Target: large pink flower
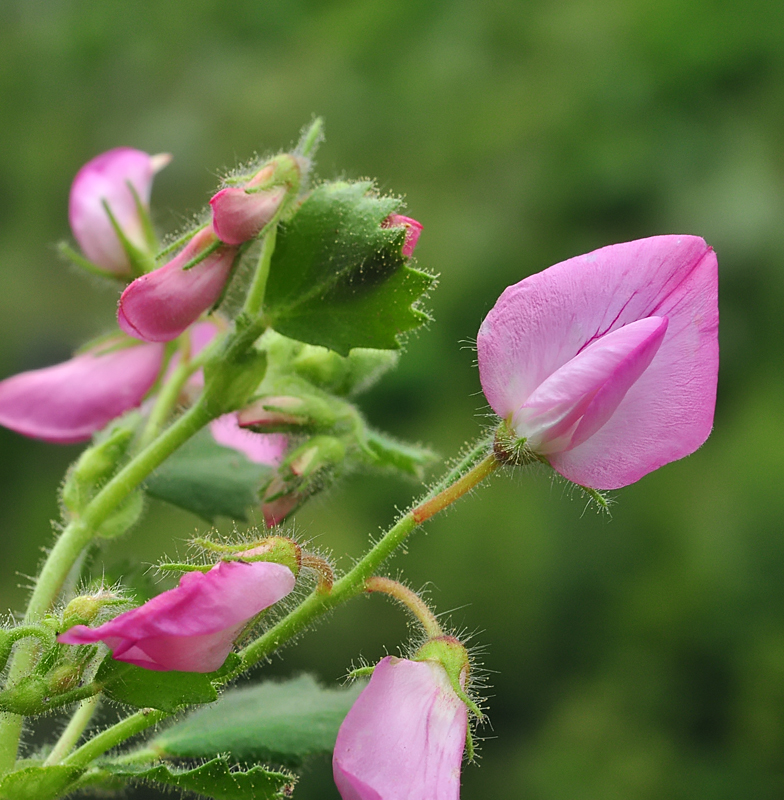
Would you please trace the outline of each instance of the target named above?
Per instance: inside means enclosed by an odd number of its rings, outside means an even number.
[[[126,612],[96,628],[77,625],[59,636],[57,640],[68,645],[89,644],[102,641],[110,648],[115,659],[153,670],[164,671],[212,672],[223,664],[235,640],[249,620],[287,595],[294,588],[295,576],[289,568],[277,563],[261,561],[253,562],[236,561],[219,563],[207,572],[191,572],[184,575],[176,588],[164,592],[139,607]]]
[[[461,762],[467,734],[467,707],[455,692],[442,665],[434,661],[417,662],[389,656],[377,664],[370,681],[350,710],[339,731],[333,755],[333,771],[335,782],[343,800],[457,800],[459,796]]]
[[[155,174],[169,162],[170,156],[164,154],[153,156],[135,149],[120,147],[104,153],[92,159],[79,170],[72,184],[69,200],[69,220],[74,235],[85,255],[96,264],[113,273],[124,275],[130,272],[131,264],[113,226],[104,204],[106,204],[128,240],[139,249],[146,249],[144,229],[134,192],[144,210],[148,210],[152,183]]]
[[[477,338],[480,376],[483,390],[493,410],[506,421],[532,452],[545,456],[552,466],[572,482],[598,489],[613,489],[632,483],[654,469],[692,453],[705,441],[712,427],[718,368],[717,260],[711,248],[699,237],[668,235],[614,245],[562,262],[507,288],[481,325]]]
[[[156,380],[163,360],[163,345],[144,345],[134,344],[114,348],[96,348],[55,366],[21,373],[0,382],[0,424],[24,435],[55,443],[72,443],[86,440],[116,417],[139,405]]]
[[[185,266],[218,242],[213,231],[209,226],[197,232],[182,251],[165,265],[136,279],[124,291],[119,302],[118,321],[120,328],[130,335],[146,341],[164,342],[172,340],[181,334],[220,298],[237,254],[236,248],[220,245],[199,262],[185,270]]]

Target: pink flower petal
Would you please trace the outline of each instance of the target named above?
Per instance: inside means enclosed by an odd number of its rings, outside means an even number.
[[[615,488],[634,482],[653,469],[691,453],[705,441],[712,426],[718,365],[717,261],[714,252],[697,236],[659,236],[612,246],[560,263],[505,290],[483,323],[478,334],[479,369],[483,390],[496,414],[510,420],[545,381],[595,341],[634,322],[652,317],[668,318],[668,327],[657,351],[644,371],[627,388],[623,382],[608,385],[607,394],[596,395],[596,404],[568,449],[547,456],[554,468],[576,483],[602,489]],[[612,394],[621,387],[626,391],[612,411]]]
[[[86,644],[102,641],[112,650],[115,659],[158,671],[212,672],[223,664],[237,636],[249,620],[287,595],[294,587],[295,577],[289,568],[275,562],[220,562],[207,573],[197,572],[185,573],[177,587],[162,593],[139,607],[126,612],[96,628],[77,625],[59,636],[58,641],[67,644]]]
[[[230,245],[238,245],[257,236],[273,218],[287,194],[286,187],[280,186],[273,189],[248,192],[243,187],[228,187],[220,191],[211,198],[210,203],[212,210],[212,224],[218,238]]]
[[[438,663],[411,661],[388,656],[377,665],[370,681],[350,710],[339,731],[333,757],[333,773],[336,785],[343,800],[459,800],[460,771],[467,730],[467,708],[452,688],[444,668]]]
[[[210,423],[210,430],[215,441],[222,445],[243,453],[251,462],[273,466],[279,465],[286,451],[287,445],[287,437],[283,434],[269,434],[255,433],[239,426],[236,411],[222,416]]]
[[[208,310],[220,297],[237,253],[235,248],[221,246],[202,261],[187,270],[182,268],[216,241],[213,231],[209,226],[197,233],[180,253],[164,266],[138,278],[127,287],[121,297],[118,310],[118,324],[129,335],[146,341],[165,342],[176,338],[204,312]]]
[[[112,225],[103,203],[107,203],[111,211],[127,238],[140,249],[146,249],[144,230],[129,183],[133,186],[144,208],[148,209],[153,178],[156,172],[168,163],[168,157],[152,156],[138,150],[122,147],[106,152],[92,159],[79,170],[72,184],[69,200],[69,219],[73,234],[87,258],[105,269],[118,274],[127,274],[130,270],[129,260]]]
[[[396,214],[392,214],[382,223],[382,227],[392,227],[405,226],[406,232],[404,243],[402,249],[402,254],[407,257],[411,257],[417,244],[423,228],[422,224],[412,218]]]
[[[116,417],[139,405],[156,380],[163,358],[163,345],[133,345],[102,353],[96,349],[54,366],[22,373],[0,382],[0,424],[24,435],[56,443],[73,443],[87,440]]]

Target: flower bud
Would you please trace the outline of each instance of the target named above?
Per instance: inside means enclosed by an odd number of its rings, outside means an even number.
[[[219,239],[229,245],[239,245],[256,237],[274,218],[289,194],[297,192],[300,182],[300,171],[305,161],[285,153],[269,162],[241,186],[229,186],[219,191],[209,200],[212,211],[212,225]]]
[[[256,433],[241,427],[238,423],[237,413],[228,413],[210,422],[210,432],[217,443],[241,452],[251,461],[255,463],[276,466],[281,462],[287,447],[287,437],[280,434],[272,434]]]
[[[396,214],[392,214],[382,223],[382,227],[390,228],[404,226],[406,232],[401,254],[407,257],[412,256],[422,231],[423,225],[412,218]]]
[[[115,418],[139,405],[156,380],[163,361],[163,347],[158,344],[125,346],[114,341],[95,347],[61,364],[18,374],[0,382],[0,424],[21,434],[50,442],[66,444],[85,441]]]
[[[221,245],[209,225],[196,233],[181,252],[165,265],[136,279],[124,291],[119,301],[118,320],[120,328],[130,335],[149,342],[165,342],[176,338],[220,299],[237,255],[237,249]]]
[[[132,273],[132,262],[126,247],[115,229],[115,222],[129,246],[140,251],[148,251],[146,229],[152,183],[155,174],[169,163],[171,156],[164,154],[153,156],[138,150],[122,147],[106,152],[92,159],[79,170],[72,184],[69,200],[69,219],[73,234],[87,258],[102,268],[119,275],[126,275]]]

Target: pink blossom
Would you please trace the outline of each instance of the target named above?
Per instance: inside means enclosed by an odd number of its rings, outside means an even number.
[[[396,214],[392,214],[382,223],[382,227],[395,227],[404,226],[406,230],[404,243],[402,249],[402,254],[407,257],[411,257],[414,251],[423,228],[422,224],[412,218]]]
[[[333,755],[333,771],[335,782],[343,800],[458,800],[462,757],[467,735],[467,707],[455,692],[442,665],[434,661],[417,662],[389,656],[377,664],[370,681],[350,710],[340,728]]]
[[[102,641],[110,648],[115,659],[153,670],[161,671],[212,672],[223,664],[235,640],[249,620],[287,595],[294,588],[295,576],[287,566],[268,561],[219,563],[207,572],[188,572],[181,579],[179,585],[95,628],[79,625],[73,627],[58,637],[58,641],[67,644],[89,644]]]
[[[198,232],[178,255],[162,267],[138,278],[127,287],[121,296],[118,311],[118,322],[121,328],[130,335],[146,341],[164,342],[172,340],[181,334],[219,299],[229,276],[237,253],[236,248],[220,245],[202,260],[185,271],[185,266],[217,242],[213,229],[209,226]]]
[[[667,235],[615,245],[564,261],[507,288],[481,325],[477,338],[480,379],[487,400],[531,452],[544,456],[555,469],[571,481],[596,489],[611,489],[630,484],[656,468],[694,452],[708,437],[713,423],[718,365],[717,260],[712,250],[700,237]]]
[[[0,424],[24,435],[55,443],[72,443],[86,440],[116,417],[139,405],[154,383],[161,367],[164,350],[162,344],[118,346],[95,348],[58,365],[22,373],[0,381]]]
[[[210,423],[210,432],[217,443],[241,452],[252,462],[274,466],[279,465],[285,453],[287,445],[287,437],[282,434],[268,434],[256,433],[239,426],[236,411],[222,416]]]
[[[256,237],[274,217],[286,197],[287,189],[283,185],[271,189],[250,191],[243,187],[228,187],[221,190],[211,198],[213,228],[217,236],[224,242],[231,245],[238,245]]]
[[[122,147],[106,152],[92,159],[79,170],[72,184],[69,200],[69,218],[72,231],[84,254],[96,264],[113,273],[123,275],[130,273],[131,264],[113,226],[104,204],[108,207],[127,239],[139,249],[146,250],[144,227],[131,186],[144,210],[148,210],[153,176],[170,161],[170,156],[164,154],[153,156],[138,150]]]

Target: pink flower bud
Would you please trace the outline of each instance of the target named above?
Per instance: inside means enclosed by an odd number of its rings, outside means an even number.
[[[274,466],[278,466],[286,452],[287,444],[287,436],[280,434],[267,434],[255,433],[239,426],[236,411],[222,416],[210,423],[210,432],[217,443],[241,452],[252,462]]]
[[[422,224],[411,218],[402,215],[392,214],[382,223],[382,227],[386,228],[403,226],[406,228],[405,240],[401,251],[404,256],[411,257],[414,251],[423,228]]]
[[[120,298],[118,313],[118,326],[130,335],[146,341],[163,342],[172,340],[181,334],[219,299],[229,276],[237,253],[235,248],[221,245],[199,262],[186,270],[184,267],[217,242],[213,229],[209,226],[196,233],[183,250],[164,266],[138,278],[127,287]]]
[[[85,255],[96,264],[111,272],[122,275],[130,273],[130,261],[119,239],[104,205],[106,204],[128,240],[140,249],[146,250],[144,227],[134,194],[129,185],[133,187],[144,210],[148,210],[153,176],[169,162],[171,157],[166,154],[153,156],[138,150],[122,147],[106,152],[92,159],[79,170],[72,184],[69,200],[69,219],[73,234]]]
[[[55,443],[72,443],[86,440],[116,417],[139,405],[156,380],[163,358],[163,345],[134,345],[110,349],[105,345],[82,354],[58,365],[22,373],[0,382],[0,424],[23,435]]]
[[[79,624],[59,636],[58,641],[67,644],[89,644],[102,641],[110,648],[115,659],[153,670],[161,671],[212,672],[223,664],[235,640],[249,620],[287,595],[294,588],[295,576],[289,568],[278,563],[261,561],[253,562],[220,562],[207,572],[190,572],[185,574],[176,588],[164,592],[139,607],[126,612],[95,629]]]
[[[462,757],[467,735],[467,707],[453,689],[444,666],[434,661],[414,661],[388,656],[377,665],[369,682],[347,715],[339,731],[333,755],[333,771],[335,783],[344,800],[458,800]]]
[[[656,468],[694,452],[708,437],[713,423],[718,365],[717,259],[703,239],[693,236],[659,236],[611,246],[559,263],[506,289],[481,325],[477,338],[480,379],[487,400],[532,453],[543,455],[556,470],[573,482],[597,489],[611,489],[630,484]]]
[[[221,190],[211,198],[213,229],[220,240],[231,245],[238,245],[256,237],[273,218],[287,195],[287,187],[279,186],[271,189],[250,191],[242,187],[228,187]]]

